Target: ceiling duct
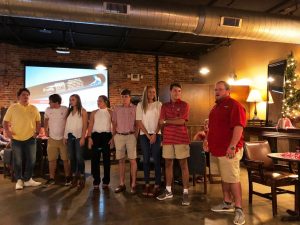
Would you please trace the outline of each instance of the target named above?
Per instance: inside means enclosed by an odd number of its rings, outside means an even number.
[[[103,25],[169,31],[183,33],[191,33],[196,35],[242,39],[278,42],[300,44],[300,22],[299,18],[286,17],[277,15],[248,11],[223,8],[190,7],[182,5],[163,5],[160,2],[158,7],[154,1],[147,3],[140,1],[132,0],[130,5],[114,1],[108,1],[102,2],[94,0],[27,0],[0,0],[0,15],[19,17],[37,18],[51,20],[98,24]]]

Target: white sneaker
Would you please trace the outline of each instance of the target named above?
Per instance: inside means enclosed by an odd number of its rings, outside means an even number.
[[[31,177],[29,180],[24,182],[24,186],[27,187],[33,187],[41,185],[41,182],[38,182],[34,181]]]
[[[15,187],[16,190],[22,190],[24,185],[23,181],[20,179],[18,179]]]

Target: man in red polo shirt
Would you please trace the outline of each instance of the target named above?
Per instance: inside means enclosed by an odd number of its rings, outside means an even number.
[[[183,196],[182,205],[189,205],[190,203],[188,197],[189,172],[188,168],[187,159],[190,156],[189,147],[190,140],[189,140],[187,128],[185,124],[188,120],[190,108],[188,104],[181,100],[181,85],[177,83],[170,84],[170,93],[171,101],[163,104],[161,110],[160,120],[159,122],[163,127],[163,158],[165,158],[166,182],[166,190],[162,194],[157,197],[158,200],[164,200],[168,199],[173,198],[171,187],[173,176],[173,159],[178,159],[181,168],[183,184]]]
[[[208,148],[212,155],[218,158],[218,164],[222,180],[223,202],[220,204],[211,208],[212,211],[217,212],[235,212],[234,224],[244,224],[245,222],[244,214],[242,208],[242,192],[240,180],[240,163],[243,153],[243,128],[245,127],[246,121],[245,109],[240,103],[230,97],[230,87],[225,81],[218,81],[215,86],[215,95],[216,103],[209,115]],[[235,207],[234,207],[231,200],[234,200]]]

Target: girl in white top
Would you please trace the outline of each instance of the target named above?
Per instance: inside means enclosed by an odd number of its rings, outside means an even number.
[[[141,147],[143,154],[143,163],[144,171],[145,187],[143,193],[144,196],[155,196],[159,193],[159,189],[161,182],[161,144],[161,137],[159,121],[161,106],[162,104],[157,100],[156,95],[156,89],[152,86],[145,86],[143,93],[142,101],[137,105],[136,118],[137,123],[140,129],[140,141]],[[150,156],[152,155],[154,161],[155,175],[155,185],[153,190],[150,190],[149,180],[150,166]]]
[[[88,130],[88,145],[89,149],[92,149],[91,168],[91,172],[94,179],[93,183],[95,191],[99,190],[99,185],[101,181],[100,176],[100,162],[101,152],[103,158],[104,176],[102,180],[102,188],[107,190],[110,180],[110,144],[112,140],[111,126],[112,126],[111,122],[111,117],[112,111],[109,109],[110,105],[109,101],[107,97],[103,95],[98,97],[97,103],[99,108],[91,113],[90,118]]]
[[[72,174],[73,175],[72,184],[73,187],[77,186],[79,190],[84,187],[85,183],[85,166],[83,156],[83,151],[82,147],[84,146],[85,142],[85,137],[87,126],[87,114],[86,110],[82,106],[81,100],[78,94],[74,94],[70,96],[70,100],[65,129],[64,133],[64,137],[65,143],[67,142]]]

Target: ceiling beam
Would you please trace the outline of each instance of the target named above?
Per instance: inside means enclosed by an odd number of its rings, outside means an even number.
[[[124,35],[122,36],[120,41],[119,44],[118,48],[123,49],[127,41],[127,38],[129,34],[131,31],[131,29],[129,28],[124,31]]]
[[[22,44],[23,42],[22,40],[15,31],[13,31],[11,27],[7,25],[7,21],[6,19],[2,19],[1,22],[2,26],[3,24],[4,29],[8,30],[8,31],[19,44]]]
[[[205,5],[209,6],[212,6],[219,0],[212,0]]]
[[[295,0],[282,0],[282,1],[272,7],[265,11],[267,13],[274,13],[278,12],[287,7],[289,7],[286,5],[289,5],[290,7],[291,2]]]
[[[86,47],[77,47],[73,49],[80,50],[95,50],[95,51],[99,50],[109,52],[129,53],[136,54],[150,55],[161,56],[166,56],[184,58],[197,60],[199,56],[199,54],[193,54],[189,53],[185,54],[174,53],[164,52],[148,51],[138,50],[122,49],[116,48]],[[57,45],[58,44],[51,44],[42,42],[42,43],[23,41],[23,43],[18,45],[26,48],[30,47],[31,48],[53,48],[53,52]],[[0,41],[0,43],[6,43],[10,44],[15,45],[16,43],[10,40],[2,40],[4,41]]]
[[[212,43],[196,42],[175,40],[170,40],[178,33],[171,33],[167,39],[154,39],[145,37],[141,37],[131,36],[130,39],[140,40],[144,40],[156,42],[162,42],[162,43],[155,51],[159,50],[166,43],[184,44],[191,45],[201,45],[208,46],[212,46],[216,45]],[[72,34],[73,39],[74,41],[74,35],[78,34],[81,35],[86,35],[102,37],[114,38],[118,38],[122,37],[119,35],[99,34],[87,32],[81,32],[69,29],[67,34]],[[36,27],[31,26],[27,26],[17,25],[17,28],[27,28],[32,29],[37,31],[35,32],[40,32],[40,30],[46,28],[43,26],[34,26]],[[66,42],[66,34],[67,30],[63,29],[48,29],[46,30],[53,31],[62,32],[63,34],[63,39],[64,45]],[[124,36],[128,37],[129,32],[125,32]]]

